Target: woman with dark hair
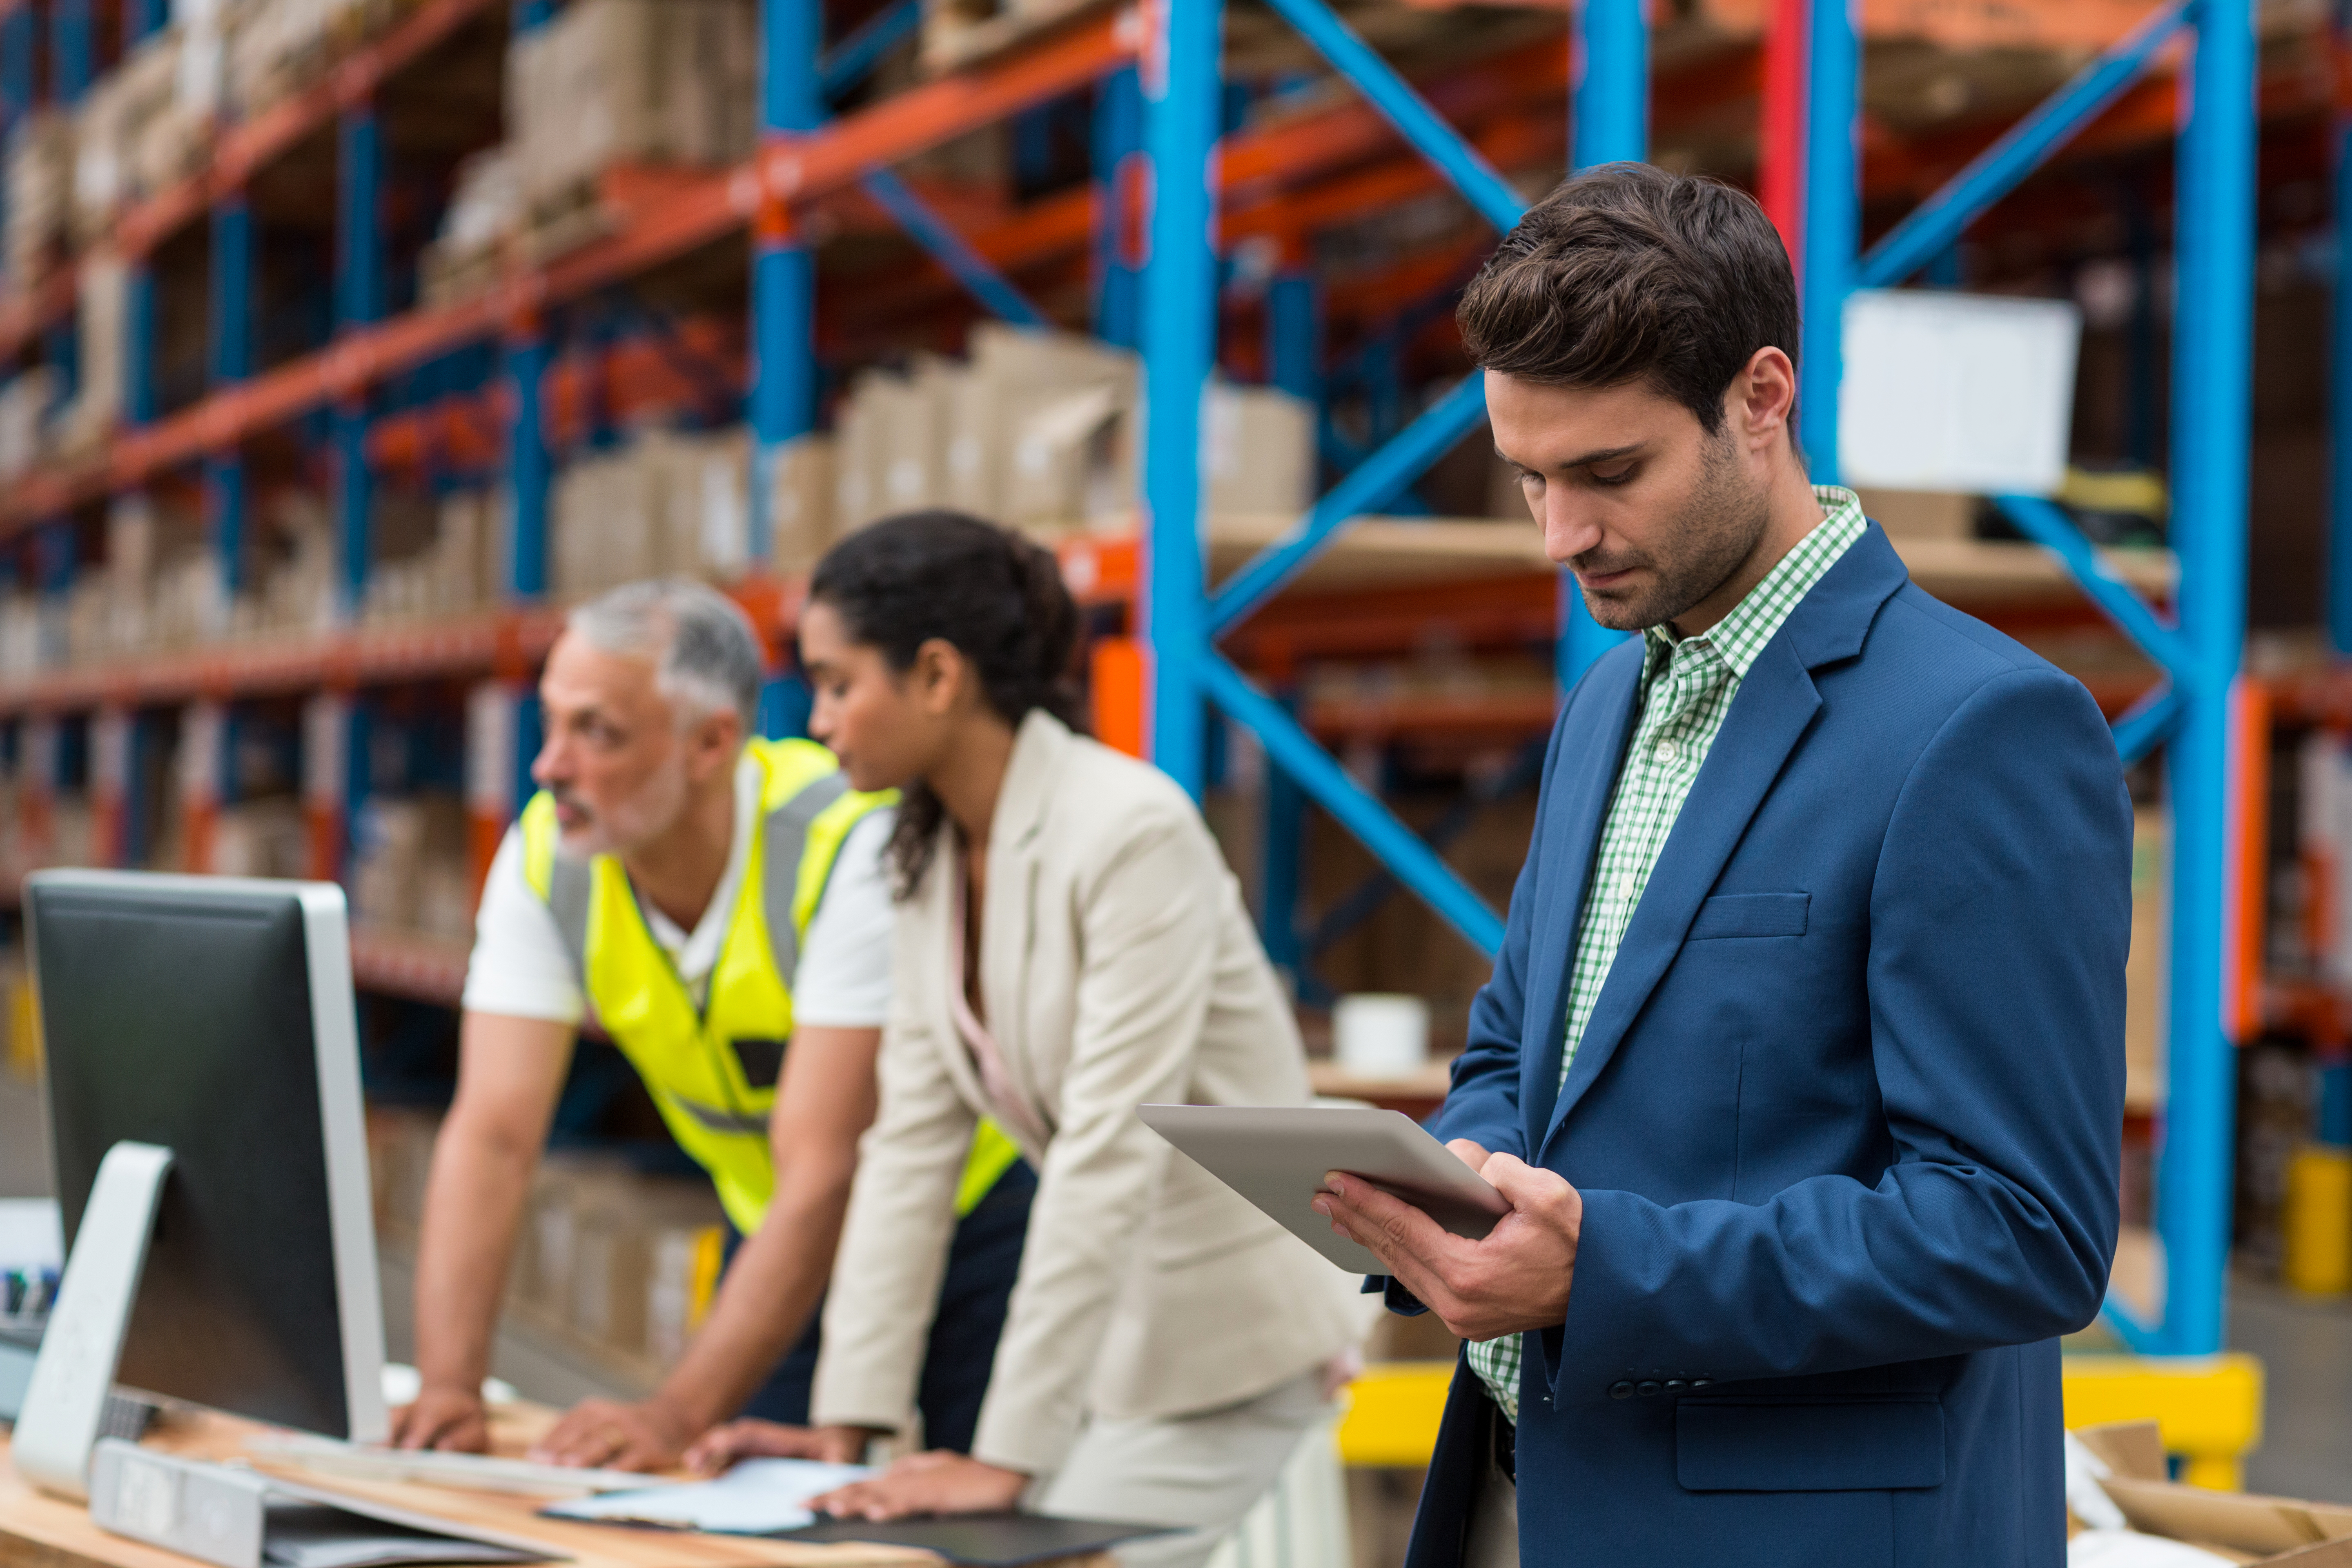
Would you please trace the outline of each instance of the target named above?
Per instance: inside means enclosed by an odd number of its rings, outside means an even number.
[[[1165,774],[1084,737],[1070,679],[1079,619],[1051,554],[1014,534],[961,514],[933,511],[883,520],[838,543],[817,567],[802,626],[802,657],[816,694],[811,731],[835,751],[855,787],[904,792],[890,851],[898,899],[893,1002],[881,1047],[879,1118],[866,1137],[825,1314],[812,1435],[745,1423],[714,1432],[696,1458],[709,1467],[751,1452],[856,1457],[872,1436],[903,1430],[952,1225],[961,1154],[982,1116],[1008,1131],[1040,1174],[1027,1241],[971,1456],[921,1452],[822,1500],[828,1512],[867,1519],[1015,1508],[1192,1527],[1123,1549],[1129,1563],[1196,1563],[1272,1483],[1302,1434],[1320,1420],[1370,1320],[1355,1284],[1159,1139],[1134,1114],[1139,1102],[1304,1104],[1310,1093],[1292,1011],[1246,916],[1237,886],[1193,803]]]

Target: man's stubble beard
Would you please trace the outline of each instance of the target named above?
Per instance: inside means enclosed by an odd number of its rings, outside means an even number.
[[[684,764],[674,756],[635,794],[608,813],[593,814],[584,832],[560,835],[563,849],[579,858],[604,854],[623,855],[665,834],[683,812],[688,790]]]
[[[1601,571],[1618,570],[1628,564],[1652,566],[1656,576],[1637,598],[1601,595],[1580,586],[1589,614],[1597,624],[1613,630],[1633,632],[1674,620],[1709,597],[1750,558],[1769,523],[1769,492],[1743,484],[1727,428],[1706,441],[1701,474],[1693,491],[1655,552],[1629,563],[1596,563]]]

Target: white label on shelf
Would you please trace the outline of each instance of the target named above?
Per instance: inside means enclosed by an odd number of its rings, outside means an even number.
[[[1964,295],[1945,290],[1858,290],[1846,300],[1843,317],[1843,370],[1837,424],[1841,478],[1847,484],[1945,492],[2053,494],[2063,479],[2069,454],[2081,312],[2071,301]]]

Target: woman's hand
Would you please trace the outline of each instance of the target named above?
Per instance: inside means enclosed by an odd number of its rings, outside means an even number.
[[[840,1519],[884,1521],[920,1515],[1001,1512],[1015,1508],[1031,1478],[1021,1472],[998,1468],[951,1451],[934,1450],[901,1458],[876,1479],[854,1483],[811,1500],[808,1505],[814,1511]]]
[[[740,1459],[751,1458],[785,1458],[840,1464],[858,1463],[875,1433],[857,1426],[802,1426],[746,1417],[711,1428],[688,1448],[683,1460],[688,1468],[702,1476],[716,1476]]]

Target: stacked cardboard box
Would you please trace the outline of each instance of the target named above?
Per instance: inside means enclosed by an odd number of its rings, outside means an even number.
[[[748,434],[740,427],[714,434],[646,431],[626,446],[577,459],[560,474],[551,498],[553,588],[560,596],[576,597],[642,577],[676,574],[726,579],[740,574],[751,560]]]
[[[459,615],[487,602],[498,579],[495,552],[500,531],[492,525],[500,502],[492,492],[478,490],[452,491],[433,504],[431,534],[422,545],[396,558],[379,557],[371,569],[361,610],[362,619],[373,622]]]
[[[519,155],[520,197],[534,222],[577,208],[604,171],[624,163],[710,166],[746,157],[756,136],[756,18],[751,0],[576,0],[550,24],[515,41],[509,55],[509,138]]]
[[[676,1360],[706,1309],[719,1270],[723,1219],[712,1190],[701,1181],[643,1177],[615,1163],[586,1158],[550,1156],[535,1183],[518,1293],[532,1318],[556,1325],[615,1358],[658,1366]]]
[[[520,159],[512,144],[501,144],[472,155],[459,166],[453,192],[437,235],[420,256],[420,296],[426,306],[448,303],[478,293],[496,280],[503,251],[521,226]]]
[[[414,0],[236,0],[225,8],[225,86],[226,100],[237,116],[248,119],[317,79],[341,53],[352,44],[379,31],[414,5]]]
[[[66,252],[73,171],[73,122],[62,110],[44,106],[20,121],[6,141],[5,260],[8,284],[21,290],[39,282]]]
[[[270,634],[322,631],[334,623],[336,588],[333,532],[324,500],[310,490],[289,489],[278,492],[265,510],[244,566],[247,589],[231,604],[230,636],[249,637]]]
[[[299,802],[289,797],[236,803],[220,809],[214,830],[209,869],[215,875],[299,879],[310,873],[307,820]]]
[[[470,934],[473,913],[472,882],[467,861],[467,823],[463,802],[453,795],[429,794],[409,798],[370,796],[355,821],[352,900],[355,919],[365,924],[462,940]]]
[[[949,505],[1045,536],[1085,526],[1126,526],[1136,513],[1143,416],[1136,356],[1072,334],[984,323],[973,329],[968,362],[923,355],[905,371],[871,370],[855,381],[836,419],[835,522],[844,531],[887,514]],[[1312,500],[1314,430],[1310,405],[1275,390],[1218,383],[1206,402],[1202,446],[1209,509],[1221,513],[1296,512]]]

